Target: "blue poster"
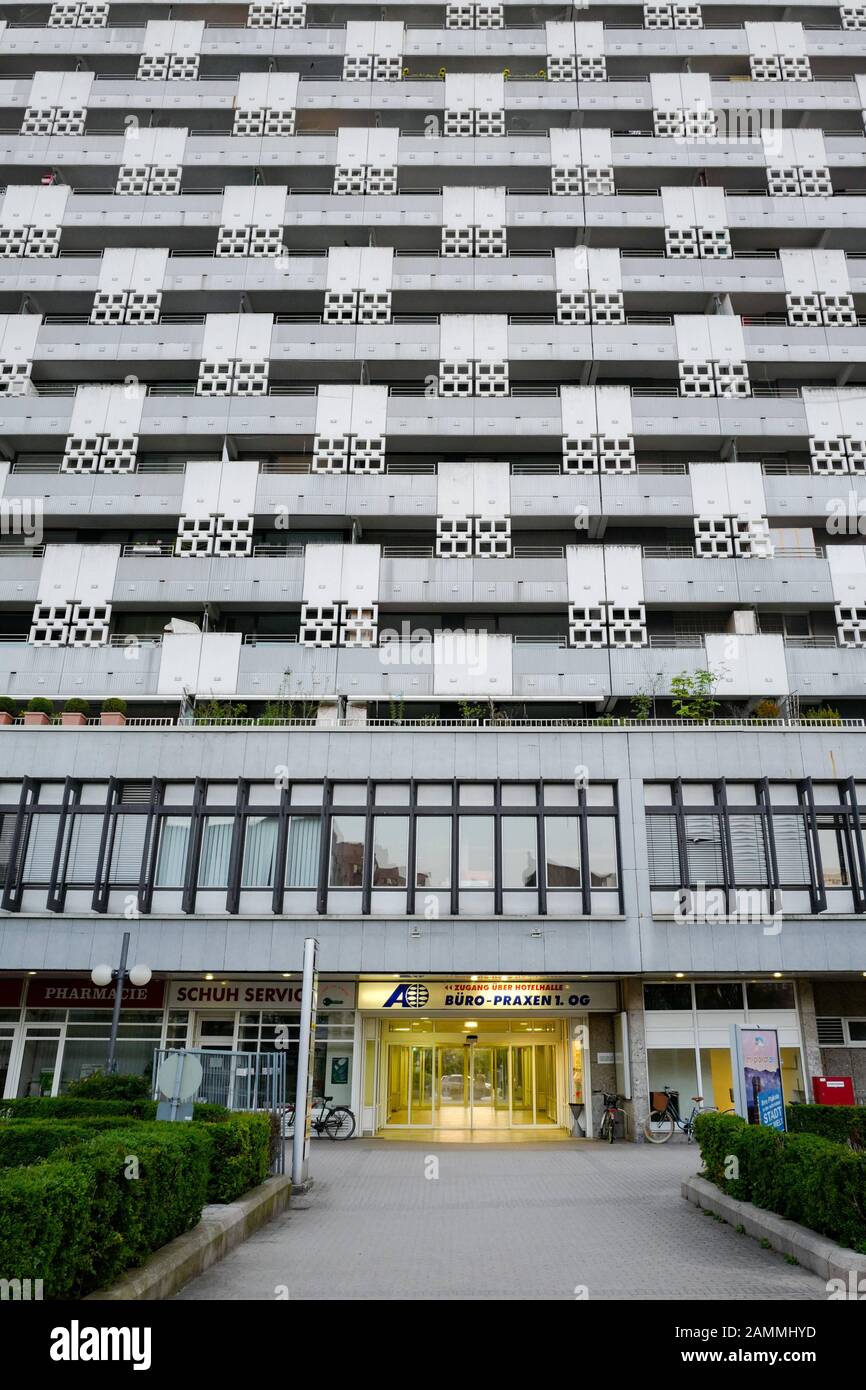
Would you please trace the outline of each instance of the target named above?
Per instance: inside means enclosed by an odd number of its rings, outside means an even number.
[[[769,1126],[784,1131],[786,1127],[783,1099],[781,1090],[772,1089],[759,1092],[757,1097],[759,1122],[762,1126]]]

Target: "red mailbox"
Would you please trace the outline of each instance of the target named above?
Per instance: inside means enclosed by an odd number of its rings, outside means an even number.
[[[813,1088],[813,1099],[816,1104],[829,1105],[854,1105],[855,1101],[854,1095],[853,1080],[848,1076],[823,1076],[812,1078]]]

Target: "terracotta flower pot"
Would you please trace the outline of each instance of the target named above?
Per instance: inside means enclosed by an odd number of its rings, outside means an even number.
[[[39,711],[24,711],[23,718],[25,725],[38,726],[50,724],[50,718],[46,713]]]
[[[126,714],[114,711],[102,711],[100,714],[100,723],[104,726],[123,726],[126,722]]]
[[[14,721],[14,716],[10,713],[6,711],[0,711],[0,725],[11,725]]]
[[[67,711],[61,713],[61,724],[68,726],[85,726],[87,721],[87,716],[80,712],[71,712]]]

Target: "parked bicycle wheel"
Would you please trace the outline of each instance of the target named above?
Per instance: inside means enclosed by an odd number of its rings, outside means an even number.
[[[324,1130],[328,1137],[333,1140],[350,1138],[355,1131],[356,1123],[354,1113],[347,1107],[336,1107],[329,1111],[324,1120]]]
[[[626,1137],[626,1118],[625,1111],[618,1107],[614,1110],[605,1110],[599,1132],[599,1139],[611,1143],[618,1139]]]
[[[675,1124],[673,1115],[668,1111],[652,1110],[644,1122],[643,1131],[648,1142],[659,1144],[667,1142],[674,1132]]]
[[[295,1114],[294,1107],[287,1107],[282,1114],[282,1134],[283,1138],[289,1138],[293,1134]]]

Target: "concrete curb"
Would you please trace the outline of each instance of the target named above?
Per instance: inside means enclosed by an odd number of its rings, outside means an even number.
[[[291,1175],[282,1175],[268,1179],[232,1204],[205,1206],[199,1225],[158,1250],[141,1268],[127,1272],[111,1286],[87,1295],[85,1301],[153,1301],[167,1299],[189,1281],[220,1260],[261,1226],[287,1208],[291,1194]]]
[[[754,1205],[729,1196],[707,1179],[696,1176],[685,1180],[681,1187],[681,1195],[699,1207],[722,1217],[731,1225],[742,1225],[747,1234],[759,1239],[767,1239],[776,1251],[796,1258],[799,1264],[826,1280],[842,1279],[847,1287],[852,1270],[857,1280],[866,1276],[866,1255],[855,1252],[803,1226]]]

